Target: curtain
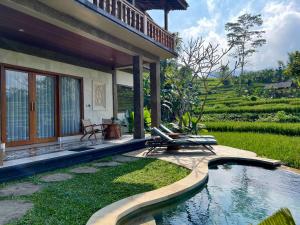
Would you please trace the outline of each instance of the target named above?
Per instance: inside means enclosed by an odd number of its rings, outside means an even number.
[[[55,80],[53,77],[47,76],[37,75],[36,78],[36,115],[37,137],[40,138],[47,138],[54,137],[55,135]]]
[[[9,70],[5,70],[6,80],[6,124],[7,140],[8,142],[25,140],[29,140],[29,119],[28,108],[29,100],[28,91],[29,93],[28,86],[28,74],[24,72],[15,71]]]
[[[62,129],[62,134],[65,135],[69,135],[76,134],[80,132],[80,96],[80,80],[69,77],[62,77],[61,80],[61,99]]]

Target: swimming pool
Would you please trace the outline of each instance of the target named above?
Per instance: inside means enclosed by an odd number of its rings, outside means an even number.
[[[257,224],[265,218],[269,216],[282,207],[286,207],[290,209],[296,221],[296,224],[300,224],[300,175],[280,169],[276,170],[269,170],[257,167],[231,164],[226,164],[210,167],[208,183],[199,192],[167,206],[149,213],[155,220],[157,225],[228,225],[242,225]]]

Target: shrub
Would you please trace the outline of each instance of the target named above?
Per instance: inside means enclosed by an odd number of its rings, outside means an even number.
[[[255,96],[251,96],[250,99],[252,101],[257,101],[257,97]]]

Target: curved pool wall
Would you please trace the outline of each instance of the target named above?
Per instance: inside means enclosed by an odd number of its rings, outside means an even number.
[[[191,193],[193,191],[198,190],[207,183],[208,175],[208,167],[219,163],[230,162],[234,162],[251,165],[261,166],[266,168],[273,169],[281,165],[280,161],[267,159],[264,158],[252,157],[224,156],[212,156],[200,162],[187,177],[168,186],[149,192],[143,193],[123,199],[108,206],[94,213],[88,221],[86,225],[97,225],[104,224],[108,225],[119,224],[123,224],[130,219],[143,212],[148,211],[154,207],[159,207],[160,204],[167,204],[177,198],[181,198],[185,194]]]
[[[257,224],[281,208],[285,207],[290,209],[296,221],[296,224],[300,224],[300,175],[286,170],[267,170],[259,167],[234,164],[224,164],[220,165],[214,165],[209,171],[209,178],[208,183],[195,193],[191,193],[176,201],[168,202],[168,205],[157,205],[156,208],[145,213],[146,216],[154,218],[157,225],[197,225],[208,224],[206,225],[225,224],[235,225],[246,224]],[[122,224],[133,224],[127,221]]]
[[[211,159],[208,164],[209,169],[209,176],[207,176],[202,184],[186,192],[181,195],[175,197],[158,203],[154,205],[151,205],[147,207],[140,208],[132,213],[120,219],[117,224],[120,225],[126,225],[137,224],[136,221],[142,221],[144,217],[153,217],[153,222],[155,222],[154,215],[158,215],[162,210],[171,206],[177,205],[188,200],[202,191],[206,188],[208,183],[211,179],[212,175],[210,172],[211,170],[215,170],[218,166],[227,165],[225,164],[234,165],[245,166],[257,168],[268,171],[277,171],[278,164],[268,161],[261,160],[257,158],[254,159],[233,157],[225,157],[221,158]],[[195,220],[191,223],[187,223],[187,221],[176,220],[175,223],[157,223],[157,225],[196,225]],[[211,225],[219,224],[223,224],[221,223],[214,223]],[[205,224],[207,223],[199,223],[199,225]],[[300,174],[299,177],[300,180]]]

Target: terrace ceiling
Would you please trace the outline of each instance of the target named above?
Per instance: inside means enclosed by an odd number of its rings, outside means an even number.
[[[2,37],[17,41],[22,43],[41,48],[53,51],[91,61],[91,62],[109,67],[118,67],[130,65],[132,64],[132,57],[130,55],[84,37],[35,18],[4,6],[0,5],[0,37]]]

